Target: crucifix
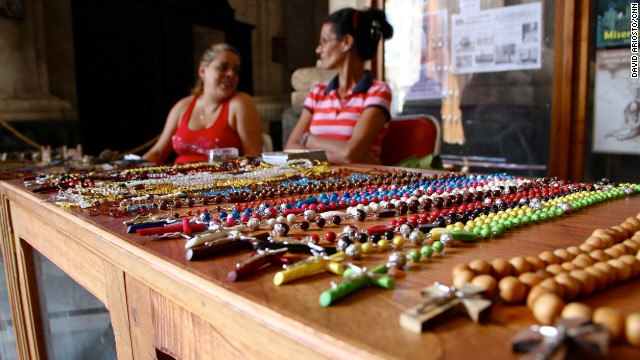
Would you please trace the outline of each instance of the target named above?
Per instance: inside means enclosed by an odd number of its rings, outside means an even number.
[[[337,249],[334,247],[326,246],[328,247],[316,245],[313,241],[307,240],[299,240],[289,237],[278,237],[270,236],[267,242],[254,243],[254,249],[259,250],[287,248],[290,253],[304,253],[313,254],[313,252],[321,252],[327,255],[332,255],[337,253]]]
[[[292,265],[288,266],[283,270],[275,274],[274,279],[274,284],[279,285],[304,277],[316,274],[322,271],[329,271],[334,273],[340,275],[344,272],[344,267],[339,263],[347,258],[346,257],[344,252],[338,252],[329,256],[324,252],[322,247],[312,244],[307,245],[312,248],[317,247],[318,249],[314,251],[314,254],[308,258],[295,263]]]
[[[478,322],[489,313],[492,302],[483,298],[484,290],[477,286],[467,283],[459,289],[453,286],[449,287],[437,282],[423,289],[422,293],[423,301],[421,304],[407,310],[400,315],[400,325],[404,328],[419,334],[424,331],[442,318],[453,313],[457,313],[461,312],[471,318],[474,322]]]
[[[190,248],[220,239],[221,239],[233,234],[237,234],[241,233],[246,229],[246,225],[237,225],[232,227],[219,228],[215,230],[211,231],[204,232],[192,238],[185,244],[185,248],[189,249]]]
[[[187,222],[184,222],[177,225],[169,225],[157,227],[143,228],[139,228],[135,231],[140,235],[143,236],[149,236],[168,233],[178,232],[189,233],[189,234],[193,231],[202,231],[207,229],[207,224],[203,223],[190,223],[187,219]]]
[[[522,330],[511,339],[513,352],[527,352],[521,359],[529,360],[564,359],[569,355],[573,358],[600,358],[608,355],[610,336],[607,330],[601,326],[592,324],[589,318],[580,318],[576,319],[560,319],[552,326],[533,325]]]
[[[340,282],[332,282],[331,285],[332,288],[323,292],[318,299],[321,306],[326,307],[331,305],[337,301],[361,289],[370,284],[386,289],[393,289],[395,285],[393,278],[385,275],[388,269],[386,265],[381,265],[369,271],[365,268],[360,268],[350,263],[343,274],[344,279]]]
[[[289,265],[293,263],[292,258],[283,255],[289,250],[286,248],[280,248],[282,249],[270,250],[260,250],[254,251],[248,259],[242,262],[236,264],[236,268],[228,273],[228,280],[233,282],[238,280],[254,272],[255,272],[269,264],[282,265]]]
[[[255,234],[252,236],[244,236],[239,232],[230,232],[225,234],[227,237],[219,237],[211,241],[206,242],[200,246],[188,248],[186,255],[186,259],[190,261],[198,260],[229,252],[245,249],[253,249],[254,243],[266,241],[269,235],[268,233]]]

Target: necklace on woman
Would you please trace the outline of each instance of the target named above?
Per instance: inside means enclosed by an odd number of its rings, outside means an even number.
[[[205,109],[205,105],[203,103],[202,108],[202,110],[200,116],[201,123],[202,121],[203,123],[206,116],[205,113],[206,113]],[[218,109],[221,105],[221,103],[218,103],[211,112],[210,114],[215,114]]]

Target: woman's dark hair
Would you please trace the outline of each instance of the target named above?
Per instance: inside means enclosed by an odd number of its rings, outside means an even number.
[[[358,54],[364,60],[370,59],[375,55],[380,38],[389,39],[393,36],[393,28],[387,20],[384,12],[378,9],[357,10],[352,8],[345,8],[332,13],[325,18],[325,23],[332,23],[334,31],[338,39],[342,40],[345,35],[350,34],[353,36]]]

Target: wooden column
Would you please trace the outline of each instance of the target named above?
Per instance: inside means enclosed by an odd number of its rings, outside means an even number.
[[[585,149],[585,129],[587,109],[588,70],[589,54],[589,28],[591,11],[589,1],[582,0],[557,1],[555,10],[556,14],[555,29],[553,99],[549,169],[549,175],[571,180],[578,181],[583,178]]]

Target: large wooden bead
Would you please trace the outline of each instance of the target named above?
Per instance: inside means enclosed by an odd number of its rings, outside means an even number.
[[[591,307],[583,303],[577,302],[571,302],[564,307],[561,313],[560,317],[563,318],[575,319],[580,318],[587,318],[591,319],[593,311]]]
[[[554,280],[558,283],[565,286],[565,291],[563,299],[567,300],[571,300],[580,294],[581,290],[581,286],[579,282],[575,278],[571,277],[568,273],[562,273],[555,276]]]
[[[608,277],[601,269],[591,266],[588,267],[584,269],[587,273],[588,273],[594,277],[596,283],[595,290],[597,291],[601,290],[606,287],[608,281]]]
[[[620,235],[618,231],[616,231],[609,229],[596,229],[592,234],[592,236],[598,237],[602,239],[604,242],[604,248],[612,246],[616,241],[616,238]]]
[[[564,249],[560,248],[562,249],[555,249],[553,253],[560,259],[561,263],[570,261],[576,256],[566,251],[568,250]]]
[[[471,282],[472,284],[484,289],[485,293],[485,297],[488,299],[492,299],[494,297],[498,282],[493,276],[487,274],[483,274],[475,277]]]
[[[544,325],[553,325],[560,314],[565,304],[563,300],[558,295],[551,293],[547,293],[541,295],[537,298],[533,304],[532,308],[532,312],[534,316],[538,321]]]
[[[461,288],[464,285],[471,282],[471,281],[476,275],[473,271],[469,270],[461,270],[461,271],[457,273],[453,280],[453,285],[457,287],[457,288]]]
[[[546,267],[546,263],[539,258],[540,257],[533,256],[529,256],[524,259],[530,264],[530,271],[533,272],[544,269]]]
[[[604,327],[609,331],[611,338],[612,342],[615,342],[621,340],[624,334],[625,324],[625,318],[623,314],[617,309],[610,307],[600,307],[594,311],[592,319],[593,323],[600,325]]]
[[[571,246],[566,249],[567,251],[575,256],[579,255],[580,254],[585,253],[577,246]]]
[[[469,266],[468,265],[463,263],[458,263],[460,264],[456,264],[452,269],[452,274],[451,272],[452,278],[455,278],[457,274],[463,270],[470,270]]]
[[[522,257],[517,256],[519,257],[514,257],[509,260],[509,261],[513,267],[513,275],[517,276],[523,273],[530,271],[530,264]]]
[[[606,261],[612,258],[611,257],[611,256],[606,253],[601,249],[597,249],[589,253],[589,256],[597,262],[600,261]]]
[[[640,230],[640,219],[639,219],[635,217],[628,217],[625,221],[625,223],[630,223],[636,226],[636,231]]]
[[[498,280],[511,275],[513,267],[510,262],[500,258],[496,258],[491,263],[491,274]]]
[[[632,236],[638,229],[636,225],[630,222],[625,221],[624,223],[620,224],[620,227],[624,228],[627,232],[627,238]]]
[[[518,278],[527,288],[528,290],[542,281],[542,278],[537,275],[536,273],[532,272],[528,272],[520,275]]]
[[[571,262],[563,262],[563,263],[559,265],[564,269],[565,272],[570,272],[570,271],[578,269],[578,267],[574,264]]]
[[[556,275],[567,271],[559,264],[549,264],[544,270],[552,274]]]
[[[594,262],[593,258],[591,258],[588,254],[584,253],[579,253],[571,262],[579,268],[585,268],[592,265]]]
[[[612,267],[616,269],[617,273],[616,281],[621,282],[625,281],[629,279],[631,275],[631,269],[630,265],[618,259],[612,259],[607,261]]]
[[[616,243],[618,243],[626,239],[631,235],[626,228],[619,225],[614,225],[616,226],[612,226],[610,230],[614,231],[613,235]]]
[[[491,266],[486,260],[478,259],[474,259],[468,264],[470,269],[476,273],[478,275],[486,274],[490,274],[491,272]]]
[[[579,249],[583,251],[585,253],[589,253],[594,250],[596,250],[596,248],[589,244],[585,243],[584,243],[580,245],[579,244]]]
[[[594,277],[586,271],[580,269],[578,270],[574,270],[568,273],[570,276],[577,280],[580,284],[580,296],[587,296],[593,293],[595,289],[596,285],[596,281]]]
[[[625,335],[627,343],[633,346],[640,346],[640,313],[632,313],[627,315],[625,323]]]
[[[637,258],[630,254],[625,254],[620,257],[619,260],[626,263],[630,266],[631,270],[631,274],[630,277],[633,278],[637,277],[640,273],[640,262]]]
[[[618,248],[612,247],[610,248],[604,249],[604,253],[608,255],[613,259],[619,258],[622,255],[626,253]]]
[[[626,240],[621,243],[626,246],[628,248],[628,252],[629,254],[633,254],[635,255],[639,250],[640,252],[640,243],[638,242],[633,241],[629,239]]]
[[[615,249],[619,250],[622,254],[626,254],[630,253],[630,251],[628,247],[622,242],[617,244],[616,244],[610,249]]]
[[[595,267],[599,269],[606,275],[607,279],[607,286],[611,285],[612,284],[616,281],[617,275],[617,270],[607,262],[605,261],[601,261],[594,264],[593,267]]]
[[[545,288],[561,297],[564,297],[565,291],[566,291],[565,286],[555,281],[555,278],[547,278],[540,282],[537,286],[540,286]]]
[[[554,293],[552,291],[545,287],[538,285],[532,287],[528,293],[526,300],[526,305],[530,310],[537,299],[537,298],[544,294],[550,293]]]
[[[525,299],[526,293],[526,286],[517,278],[513,276],[509,276],[500,280],[498,284],[500,298],[505,302],[510,303],[518,303]]]
[[[607,243],[603,238],[596,236],[591,236],[585,240],[585,243],[597,249],[603,249],[607,247],[606,244]]]
[[[540,259],[544,261],[547,265],[554,264],[558,264],[560,261],[557,256],[550,251],[542,251],[538,256]]]

